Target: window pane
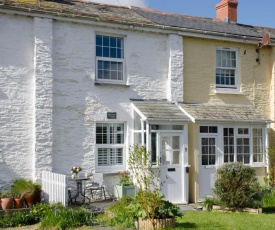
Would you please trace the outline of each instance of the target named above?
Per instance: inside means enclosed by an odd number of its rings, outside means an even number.
[[[172,155],[173,153],[173,161],[170,163],[175,164],[179,164],[179,160],[180,152],[178,151],[173,151]]]
[[[216,50],[216,83],[217,87],[234,88],[236,88],[236,84],[235,86],[236,80],[236,51],[224,50]]]
[[[103,39],[102,35],[96,35],[96,45],[101,46],[103,45]]]
[[[172,148],[175,149],[179,149],[180,147],[179,148],[180,144],[180,140],[179,136],[173,136],[172,139]]]
[[[157,162],[157,134],[155,133],[151,133],[151,158],[152,164],[156,164]]]
[[[253,134],[253,162],[263,162],[263,144],[262,129],[258,128],[254,128],[252,132]]]
[[[96,46],[96,56],[102,57],[102,47],[98,46]]]
[[[98,165],[100,166],[104,166],[108,165],[108,152],[106,148],[99,148],[98,151]]]
[[[200,126],[200,133],[208,133],[208,126]]]
[[[110,45],[110,37],[106,36],[102,36],[103,38],[103,46],[105,47],[109,47]]]
[[[113,58],[119,60],[120,60],[125,57],[124,56],[124,49],[123,38],[113,37],[109,36],[97,35],[96,38],[96,56],[99,57],[106,58],[106,60],[100,60],[102,63],[101,67],[98,59],[97,74],[97,79],[113,80],[116,81],[118,80],[121,81],[123,80],[123,63],[124,62],[120,61],[111,62],[109,58]],[[100,71],[103,70],[105,71]]]

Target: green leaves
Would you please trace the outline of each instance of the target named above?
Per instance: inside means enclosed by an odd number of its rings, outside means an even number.
[[[235,208],[252,207],[257,194],[260,190],[260,188],[256,175],[255,169],[249,166],[243,164],[239,162],[229,163],[225,164],[217,170],[217,174],[215,184],[214,192],[218,199],[221,205],[231,208]]]

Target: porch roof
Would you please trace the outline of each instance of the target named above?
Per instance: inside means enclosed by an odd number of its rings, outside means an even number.
[[[188,121],[190,120],[180,109],[177,105],[166,100],[143,100],[131,99],[131,100],[137,111],[144,119],[149,120],[157,120],[176,121]]]
[[[207,104],[179,104],[180,106],[193,122],[199,121],[203,121],[226,122],[240,122],[263,123],[273,123],[270,119],[261,114],[259,110],[252,106],[246,105],[234,105],[230,104],[230,105]]]

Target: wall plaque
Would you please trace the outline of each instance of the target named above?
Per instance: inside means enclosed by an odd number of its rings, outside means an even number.
[[[107,112],[107,119],[116,119],[117,117],[117,113],[115,112]]]

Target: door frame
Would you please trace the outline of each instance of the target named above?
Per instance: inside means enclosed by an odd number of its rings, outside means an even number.
[[[173,125],[182,125],[184,126],[183,130],[159,130],[153,131],[158,134],[157,135],[157,148],[156,146],[157,157],[160,157],[160,151],[161,147],[160,143],[161,135],[165,133],[171,135],[175,134],[179,134],[180,135],[181,143],[181,157],[180,162],[182,174],[182,193],[183,191],[182,200],[176,203],[181,204],[188,204],[189,202],[189,169],[190,165],[188,163],[188,123],[186,122],[171,122],[159,121],[155,121],[153,122],[146,122],[146,133],[149,135],[146,135],[146,148],[151,151],[151,132],[150,125],[158,125],[162,124]],[[156,167],[158,166],[152,166],[154,167],[152,168]]]

